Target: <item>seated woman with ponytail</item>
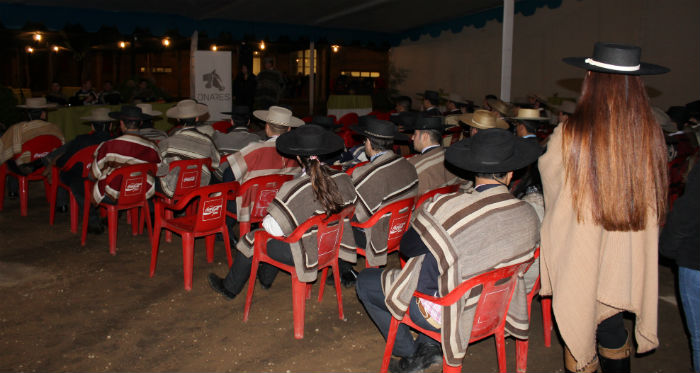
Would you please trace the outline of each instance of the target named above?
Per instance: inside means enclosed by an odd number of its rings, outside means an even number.
[[[279,152],[286,155],[295,156],[304,171],[300,176],[284,184],[268,207],[268,213],[262,224],[262,229],[275,236],[288,236],[300,225],[311,217],[320,214],[333,215],[356,201],[356,193],[350,176],[342,172],[336,172],[319,161],[318,156],[332,153],[342,149],[344,145],[343,139],[318,125],[308,124],[281,135],[277,140],[276,145]],[[237,246],[236,257],[226,277],[222,279],[212,272],[208,277],[211,288],[231,300],[242,290],[250,276],[252,262],[254,231],[241,239]],[[316,278],[316,270],[314,266],[308,266],[305,257],[307,250],[317,250],[315,234],[310,237],[306,237],[299,242],[290,244],[275,240],[268,241],[267,246],[268,255],[274,259],[289,265],[297,264],[297,275],[301,281],[310,282]],[[343,239],[339,256],[345,261],[356,262],[355,245],[348,219],[346,219]],[[276,267],[261,262],[257,275],[262,285],[267,288],[271,285],[278,271]]]

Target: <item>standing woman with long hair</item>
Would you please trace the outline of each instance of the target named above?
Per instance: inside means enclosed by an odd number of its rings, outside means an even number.
[[[308,124],[281,135],[276,142],[278,153],[296,157],[304,171],[302,175],[283,184],[274,199],[268,206],[268,214],[262,222],[262,229],[275,236],[288,236],[300,225],[313,216],[321,214],[330,215],[338,213],[344,208],[356,202],[356,193],[351,177],[343,172],[336,172],[320,161],[317,157],[341,151],[345,145],[342,138],[318,125]],[[241,238],[237,245],[236,257],[226,277],[223,279],[210,272],[208,280],[213,290],[232,300],[242,290],[249,278],[252,264],[254,231]],[[317,271],[304,257],[309,250],[317,250],[315,235],[291,244],[271,239],[267,244],[267,254],[274,259],[289,265],[297,264],[297,277],[304,282],[314,281]],[[340,257],[347,261],[356,262],[355,246],[349,219],[345,219],[344,237],[341,243]],[[264,287],[270,287],[278,271],[277,267],[265,263],[261,263],[257,275],[259,280]]]
[[[634,334],[639,354],[658,347],[657,329],[658,245],[659,226],[664,221],[667,207],[667,155],[662,130],[654,119],[640,75],[666,73],[668,68],[640,62],[641,48],[633,46],[603,43],[596,43],[592,58],[565,58],[564,62],[587,70],[576,111],[552,133],[547,152],[539,160],[546,210],[541,232],[541,295],[552,295],[554,311],[560,333],[565,343],[565,366],[567,371],[593,372],[599,367],[604,371],[630,371],[631,335],[624,328],[622,312],[630,312],[636,315]]]

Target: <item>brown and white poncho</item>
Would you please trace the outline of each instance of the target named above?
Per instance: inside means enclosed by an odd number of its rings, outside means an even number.
[[[525,261],[532,257],[539,238],[539,221],[534,209],[527,203],[517,199],[503,185],[480,192],[465,187],[455,194],[440,195],[422,205],[411,224],[437,261],[439,271],[438,286],[440,297],[445,296],[465,280],[490,270]],[[471,333],[475,309],[480,293],[480,288],[475,288],[450,307],[443,307],[441,336],[444,355],[449,365],[459,366],[466,352]],[[408,260],[403,269],[385,270],[381,278],[387,307],[394,317],[402,319],[417,287],[422,264],[425,254]],[[506,322],[506,331],[517,338],[527,338],[529,324],[528,319],[525,283],[521,278],[516,285]]]

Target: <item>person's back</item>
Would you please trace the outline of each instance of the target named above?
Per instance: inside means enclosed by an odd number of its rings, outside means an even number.
[[[169,170],[169,165],[174,161],[188,159],[192,159],[211,158],[211,168],[215,169],[219,167],[220,157],[218,150],[209,136],[201,133],[194,127],[185,127],[166,139],[160,141],[158,145],[163,163],[158,173],[160,177],[160,185],[166,195],[170,196],[174,193],[179,174],[179,170]],[[211,173],[208,167],[204,166],[202,169],[201,186],[208,185],[211,179]]]
[[[19,156],[15,161],[18,166],[32,161],[29,157],[28,153],[22,154],[22,146],[28,141],[38,136],[45,135],[51,135],[60,139],[63,144],[65,138],[60,128],[54,124],[46,121],[46,109],[54,108],[56,104],[47,103],[45,98],[28,98],[25,105],[18,105],[18,107],[28,111],[28,121],[20,122],[10,127],[0,138],[0,165],[15,156]]]
[[[255,93],[254,108],[259,109],[266,109],[273,105],[277,105],[279,103],[284,86],[284,79],[282,73],[274,68],[274,62],[270,59],[266,59],[265,64],[265,69],[260,72],[257,77],[257,83]]]

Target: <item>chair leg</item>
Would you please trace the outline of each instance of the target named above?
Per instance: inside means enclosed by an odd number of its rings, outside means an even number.
[[[213,234],[205,237],[206,249],[206,254],[207,262],[209,263],[213,263],[214,257],[214,248],[216,236],[217,235]]]
[[[183,258],[184,280],[184,286],[185,290],[190,291],[192,287],[193,258],[194,256],[194,238],[191,234],[183,232],[182,236],[183,252]]]
[[[552,305],[551,307],[552,297],[541,297],[541,303],[543,318],[544,340],[544,345],[547,347],[551,347],[551,334],[553,326],[552,323]]]
[[[498,330],[494,335],[496,343],[498,361],[499,373],[506,373],[506,362],[505,343],[504,330]]]
[[[518,373],[526,373],[527,369],[528,340],[529,339],[516,339],[516,369]]]
[[[340,281],[340,274],[337,261],[335,261],[332,266],[335,287],[338,306],[339,313],[339,317],[342,321],[344,319],[344,315],[342,299],[342,293]]]
[[[110,252],[111,255],[116,255],[116,242],[117,238],[118,218],[118,212],[115,206],[107,206],[108,222],[108,229]]]
[[[318,302],[321,302],[323,297],[325,285],[328,269],[328,267],[324,267],[322,271],[319,283],[319,287]]]
[[[27,216],[28,212],[28,178],[24,176],[18,177],[19,187],[20,206],[21,210],[21,216]]]
[[[244,309],[244,317],[243,321],[247,323],[252,300],[254,289],[255,282],[259,265],[259,258],[254,254],[251,266],[251,274],[249,278],[248,285],[248,289],[246,297],[246,301]]]
[[[303,339],[304,333],[304,321],[306,298],[307,283],[299,281],[294,274],[292,278],[293,314],[293,319],[294,337],[297,339]]]
[[[231,248],[229,238],[228,230],[225,226],[222,230],[222,233],[225,245],[229,269],[232,266],[233,262]]]
[[[382,373],[387,373],[391,358],[395,341],[398,328],[400,321],[392,316],[389,331],[387,336],[387,340],[383,357],[382,364],[380,371]]]
[[[79,218],[79,206],[75,197],[72,192],[69,191],[69,199],[70,197],[69,205],[70,209],[71,233],[77,233],[77,230]],[[55,209],[55,200],[54,202],[54,211]]]
[[[174,213],[173,211],[168,209],[163,209],[166,221],[174,218]],[[172,242],[172,232],[168,230],[166,230],[165,235],[165,240],[168,244]]]
[[[5,163],[1,164],[0,165],[0,211],[2,211],[4,206],[5,192],[5,188],[7,172],[7,167]]]
[[[150,277],[153,277],[155,273],[157,262],[158,252],[159,248],[160,232],[161,231],[160,222],[156,219],[155,227],[154,227],[152,240],[151,241],[151,245],[152,249],[151,254],[150,273]]]

